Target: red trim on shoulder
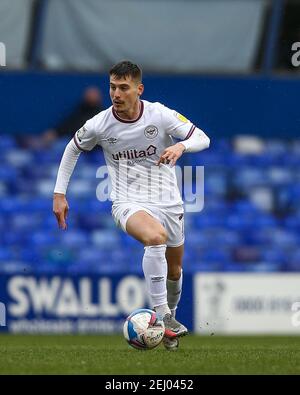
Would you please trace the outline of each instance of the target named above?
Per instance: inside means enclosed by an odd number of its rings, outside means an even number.
[[[138,121],[142,116],[144,109],[144,105],[143,101],[140,101],[141,105],[140,106],[140,111],[139,115],[136,119],[132,120],[126,120],[119,117],[113,107],[112,105],[112,112],[115,118],[119,121],[123,123],[133,123]]]
[[[196,128],[195,124],[194,126],[193,124],[189,131],[187,135],[184,140],[186,140],[190,138]]]
[[[75,134],[73,138],[75,143],[77,147],[77,148],[84,152],[90,152],[87,150],[85,150],[80,147],[76,139],[76,135]]]

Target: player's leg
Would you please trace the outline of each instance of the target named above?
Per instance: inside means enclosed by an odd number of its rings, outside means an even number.
[[[167,232],[166,230],[157,219],[152,216],[147,212],[143,210],[139,210],[133,214],[129,217],[126,223],[126,232],[137,240],[144,244],[144,246],[161,245],[166,245],[167,237]]]
[[[177,307],[181,297],[182,289],[182,282],[183,278],[182,271],[182,266],[184,251],[184,246],[183,244],[177,247],[167,247],[166,252],[166,256],[168,268],[167,283],[167,298],[169,307],[171,311],[173,317],[175,317]]]
[[[178,247],[167,247],[166,252],[166,256],[168,268],[167,285],[167,295],[168,305],[171,311],[171,316],[175,319],[176,311],[180,299],[182,291],[182,266],[184,250],[184,244]],[[179,346],[179,342],[178,338],[172,339],[164,338],[163,343],[165,347],[168,351],[176,351]]]
[[[180,300],[182,287],[182,278],[183,280],[182,272],[184,249],[184,214],[183,207],[179,205],[176,207],[164,210],[164,222],[168,235],[166,254],[167,264],[168,265],[167,296],[169,306],[172,312],[172,316],[175,317],[177,306]]]
[[[168,236],[166,230],[159,221],[143,210],[139,210],[130,216],[126,223],[126,232],[137,240],[143,243],[145,251],[143,259],[143,269],[147,288],[152,302],[153,308],[163,317],[166,328],[165,336],[169,337],[183,336],[186,332],[186,328],[175,320],[171,315],[167,300],[167,272],[168,270],[166,256],[166,244]]]
[[[160,222],[145,211],[140,210],[131,215],[126,222],[126,232],[144,245],[144,255],[142,265],[147,287],[153,307],[163,316],[171,313],[167,301],[167,290],[166,286],[167,276],[167,271],[166,250],[167,232]]]
[[[175,318],[177,306],[181,297],[182,281],[182,267],[184,248],[184,215],[182,206],[176,207],[165,210],[164,224],[168,233],[166,256],[168,268],[167,285],[167,296],[168,304],[172,314],[173,319],[178,322]],[[177,350],[179,345],[179,341],[178,338],[172,339],[163,338],[163,343],[166,349],[170,351]],[[185,328],[185,335],[187,332],[187,328]]]

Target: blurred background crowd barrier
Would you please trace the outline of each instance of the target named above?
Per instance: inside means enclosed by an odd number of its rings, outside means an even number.
[[[185,217],[186,245],[184,262],[186,277],[182,306],[178,314],[195,332],[206,333],[213,329],[223,333],[268,332],[299,332],[299,326],[292,324],[293,306],[300,298],[300,115],[299,111],[300,67],[300,2],[289,0],[185,0],[0,0],[0,41],[5,49],[5,62],[0,68],[0,298],[7,308],[7,326],[0,329],[13,332],[56,331],[106,332],[120,329],[123,315],[146,304],[141,265],[143,247],[116,228],[110,213],[111,203],[97,201],[96,192],[99,181],[96,177],[97,168],[105,163],[100,147],[80,157],[68,191],[70,209],[67,232],[59,232],[52,210],[52,195],[58,167],[65,145],[84,121],[110,105],[107,73],[111,65],[123,59],[131,59],[144,69],[145,100],[159,101],[184,114],[211,137],[211,147],[206,151],[181,157],[180,165],[205,166],[205,203],[202,213],[187,213]],[[211,325],[201,331],[206,320]]]

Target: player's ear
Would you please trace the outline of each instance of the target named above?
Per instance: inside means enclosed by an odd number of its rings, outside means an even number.
[[[143,94],[144,90],[144,86],[141,82],[138,86],[138,95],[141,96]]]

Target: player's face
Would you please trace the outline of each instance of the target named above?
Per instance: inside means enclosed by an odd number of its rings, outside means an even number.
[[[126,113],[131,111],[138,105],[139,98],[143,92],[144,87],[139,81],[133,80],[131,76],[119,79],[112,75],[110,78],[110,95],[113,105],[115,111],[119,113]]]

